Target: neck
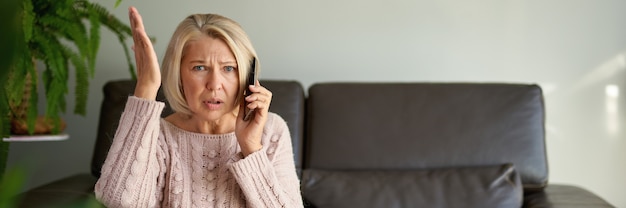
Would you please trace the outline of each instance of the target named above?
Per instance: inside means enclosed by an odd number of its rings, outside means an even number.
[[[222,118],[215,120],[203,120],[196,116],[193,116],[180,113],[176,113],[165,119],[174,124],[178,127],[187,131],[198,133],[207,134],[223,134],[233,132],[235,129],[235,123],[236,115],[232,114],[225,114]]]

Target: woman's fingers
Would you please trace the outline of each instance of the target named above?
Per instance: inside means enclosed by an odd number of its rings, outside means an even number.
[[[248,103],[246,106],[250,109],[259,109],[263,111],[264,113],[268,110],[271,103],[272,97],[272,93],[268,90],[265,88],[257,84],[254,87],[250,86],[251,90],[253,93],[245,98]]]
[[[145,45],[142,41],[142,36],[145,31],[143,27],[143,23],[140,16],[137,11],[135,7],[129,7],[129,17],[131,25],[131,29],[133,40],[133,44],[132,48],[134,52],[137,69],[138,76],[142,77],[141,76],[143,73],[144,61],[145,51]]]
[[[131,23],[131,27],[133,35],[133,38],[136,43],[141,43],[144,38],[141,36],[147,36],[145,32],[145,28],[144,27],[142,18],[135,7],[130,7],[129,10],[129,18]]]
[[[136,96],[148,99],[154,99],[161,83],[160,71],[158,61],[152,43],[145,30],[142,18],[141,16],[135,7],[129,7],[129,18],[131,25],[131,30],[134,43],[132,47],[135,57],[137,72],[137,86],[135,90],[135,96]]]
[[[138,28],[143,29],[143,23],[142,19],[140,15],[138,15],[138,10],[134,7],[130,6],[132,7],[129,7],[129,17],[131,21],[131,27],[134,28]]]
[[[144,27],[142,17],[134,7],[130,7],[129,12],[129,18],[130,18],[132,34],[134,43],[133,48],[135,53],[135,57],[137,64],[141,66],[146,65],[149,57],[146,57],[153,51],[152,45]],[[140,69],[142,68],[138,66]]]

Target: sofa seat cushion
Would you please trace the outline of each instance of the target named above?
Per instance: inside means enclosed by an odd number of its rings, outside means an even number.
[[[544,190],[544,191],[528,192],[524,194],[524,204],[523,208],[539,207],[546,208],[612,208],[615,207],[594,193],[578,186],[561,184],[549,184]]]
[[[96,199],[93,191],[97,178],[92,175],[87,173],[78,174],[55,181],[38,187],[16,196],[16,200],[19,202],[17,207],[30,207],[34,208],[39,207],[104,207]]]
[[[508,164],[490,166],[436,169],[424,170],[352,171],[319,170],[313,169],[304,170],[302,181],[302,192],[305,199],[314,206],[319,208],[348,207],[443,207],[451,208],[456,207],[470,208],[475,207],[521,207],[522,203],[523,191],[520,179],[513,166]]]

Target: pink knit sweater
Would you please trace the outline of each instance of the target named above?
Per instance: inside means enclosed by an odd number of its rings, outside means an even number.
[[[290,136],[285,121],[276,114],[270,113],[262,137],[263,148],[243,158],[234,133],[215,135],[202,134],[185,131],[160,118],[165,103],[154,101],[150,101],[131,96],[128,100],[111,147],[102,169],[102,173],[95,187],[96,198],[108,207],[303,207],[299,187],[299,181],[296,174]]]

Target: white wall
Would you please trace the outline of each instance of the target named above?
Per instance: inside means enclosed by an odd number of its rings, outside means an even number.
[[[550,182],[578,185],[600,195],[618,207],[626,207],[626,198],[621,197],[626,191],[626,142],[624,89],[626,74],[626,1],[620,0],[379,0],[328,0],[306,1],[302,0],[174,1],[159,0],[147,1],[125,0],[113,13],[127,21],[127,7],[132,4],[143,14],[147,31],[157,38],[156,48],[158,55],[162,56],[171,34],[178,22],[191,13],[219,13],[232,18],[242,24],[254,43],[262,64],[262,78],[299,80],[306,88],[316,82],[339,81],[458,81],[539,83],[544,89],[547,112],[547,143],[550,168]],[[95,78],[92,82],[88,113],[87,117],[68,115],[70,140],[62,142],[14,143],[10,155],[10,164],[26,163],[33,171],[28,188],[77,172],[88,172],[97,126],[97,118],[102,98],[101,89],[107,80],[129,77],[120,45],[111,33],[104,31]],[[620,91],[617,97],[606,95],[606,85],[613,85]],[[98,0],[106,7],[113,8],[113,1]]]

